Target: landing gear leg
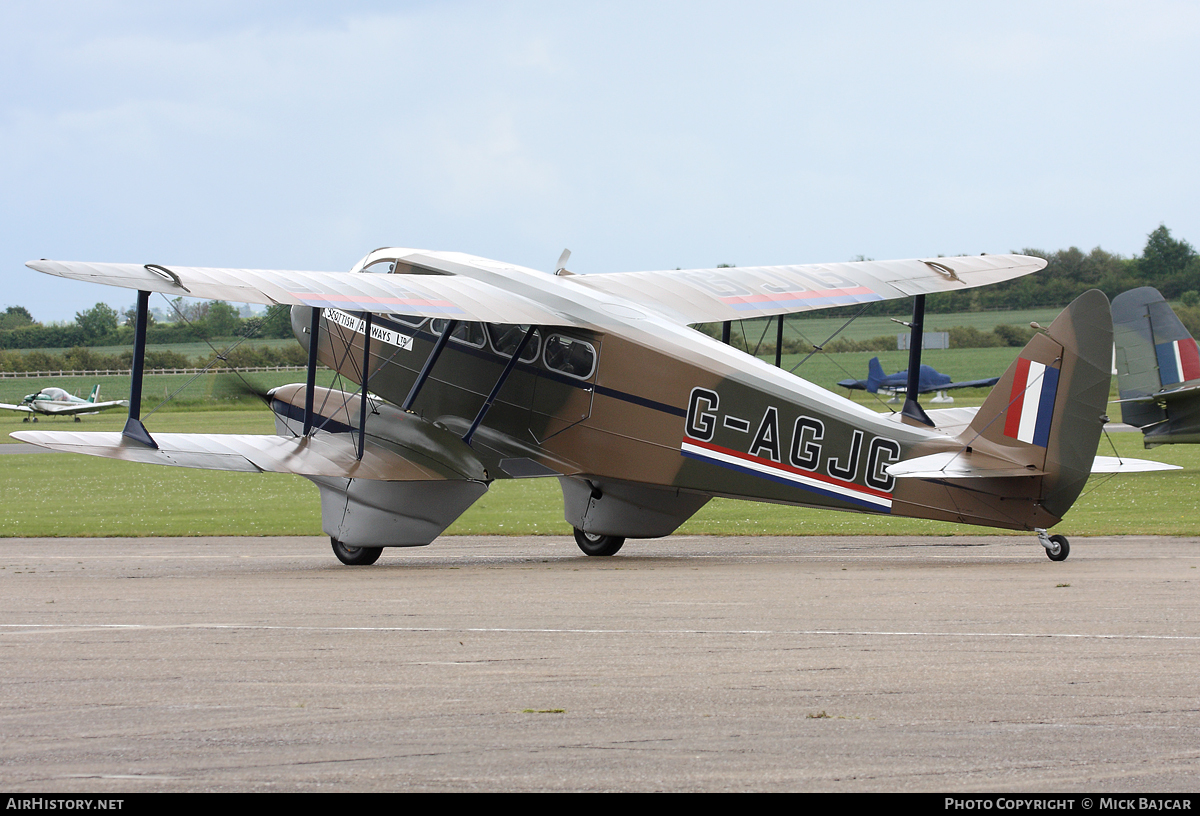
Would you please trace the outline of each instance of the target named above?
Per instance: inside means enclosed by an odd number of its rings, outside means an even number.
[[[335,538],[331,538],[332,549],[337,558],[345,565],[359,565],[364,566],[374,564],[381,556],[382,548],[354,547],[348,547]]]
[[[1048,557],[1053,561],[1063,561],[1067,559],[1070,551],[1069,542],[1066,537],[1058,534],[1052,536],[1048,535],[1046,530],[1038,527],[1035,531],[1037,534],[1039,542],[1045,549]]]
[[[610,556],[616,554],[621,548],[625,541],[624,537],[590,534],[575,527],[574,536],[578,546],[587,556]]]

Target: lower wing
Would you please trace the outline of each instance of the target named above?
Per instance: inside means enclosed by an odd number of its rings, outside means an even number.
[[[436,481],[454,479],[476,479],[479,474],[472,472],[457,472],[410,449],[401,454],[367,438],[361,460],[357,457],[358,434],[316,432],[308,437],[293,438],[267,435],[188,434],[164,433],[154,435],[157,449],[127,439],[120,433],[94,433],[23,431],[11,434],[15,439],[54,450],[146,463],[215,470],[287,473],[305,476],[339,477],[383,481]]]

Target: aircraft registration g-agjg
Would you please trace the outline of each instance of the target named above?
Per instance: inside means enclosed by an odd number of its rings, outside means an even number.
[[[553,274],[461,253],[383,247],[342,273],[170,267],[158,265],[32,261],[29,267],[48,274],[139,290],[130,415],[123,434],[21,431],[15,438],[54,449],[142,462],[237,471],[300,473],[320,487],[322,524],[339,559],[348,564],[373,564],[384,547],[428,545],[499,478],[558,477],[575,540],[587,555],[613,555],[627,539],[667,536],[715,496],[1034,531],[1052,561],[1067,558],[1068,541],[1045,531],[1065,516],[1092,471],[1109,392],[1112,332],[1109,302],[1099,290],[1083,294],[1027,345],[968,424],[937,426],[912,397],[892,420],[695,331],[688,324],[734,320],[913,296],[915,337],[920,336],[925,295],[999,282],[1043,268],[1044,260],[1014,255],[578,275],[565,270],[566,251]],[[295,335],[310,351],[307,381],[270,392],[278,436],[149,433],[139,419],[148,297],[152,293],[291,306]],[[318,362],[359,385],[357,394],[315,387]],[[1131,462],[1096,461],[1105,469],[1130,469]]]

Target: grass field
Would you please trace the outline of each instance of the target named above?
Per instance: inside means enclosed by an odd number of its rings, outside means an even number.
[[[305,371],[256,372],[236,374],[225,371],[196,376],[181,374],[148,374],[144,377],[142,408],[143,415],[157,409],[164,412],[188,411],[216,407],[250,408],[262,403],[247,387],[247,383],[262,392],[281,385],[305,381]],[[18,404],[25,396],[48,386],[59,387],[85,399],[96,384],[101,384],[101,400],[126,399],[129,395],[132,380],[128,375],[91,377],[0,378],[0,402]],[[335,377],[334,371],[318,369],[317,384],[329,388]],[[88,417],[85,422],[95,422],[98,417]],[[57,420],[41,418],[39,424]],[[163,401],[173,394],[171,400],[164,405]]]
[[[321,535],[318,489],[300,477],[276,474],[257,475],[141,465],[91,457],[56,454],[15,454],[0,458],[0,502],[5,536],[188,536],[211,535]],[[1115,433],[1111,435],[1121,455],[1164,461],[1184,467],[1182,471],[1095,478],[1057,531],[1070,535],[1146,534],[1200,536],[1200,446],[1167,446],[1144,452],[1139,433]],[[854,514],[715,499],[681,528],[680,533],[735,535],[918,535],[1001,534],[1005,531],[936,522]],[[571,534],[562,516],[561,494],[555,479],[500,481],[449,529],[448,533],[492,535]],[[255,411],[231,410],[169,413],[156,416],[149,426],[159,432],[272,433],[271,414],[264,408]],[[110,415],[86,419],[86,430],[120,430],[124,417]],[[4,433],[31,428],[15,417],[3,417],[0,428]],[[40,428],[78,428],[73,422],[39,422]],[[1101,454],[1113,453],[1103,439]]]
[[[206,358],[211,356],[214,348],[223,351],[238,342],[240,338],[233,337],[213,338],[209,343],[202,341],[166,344],[149,343],[146,351],[171,351],[182,354],[189,358],[202,357]],[[294,346],[297,342],[293,337],[285,338],[257,338],[243,341],[238,345],[242,348],[281,348]],[[121,345],[89,347],[92,352],[102,355],[117,355],[131,350],[133,346]],[[52,354],[62,354],[70,349],[65,348],[13,349],[19,353],[26,354],[36,350]]]

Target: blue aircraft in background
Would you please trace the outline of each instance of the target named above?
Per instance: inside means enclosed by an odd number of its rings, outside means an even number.
[[[895,395],[906,393],[908,376],[907,370],[888,375],[884,371],[878,357],[870,359],[867,379],[863,380],[848,379],[840,381],[837,385],[853,390],[865,390],[871,393],[876,393],[881,391]],[[932,366],[921,364],[920,369],[918,393],[940,392],[933,402],[953,402],[943,392],[951,389],[989,387],[997,383],[998,377],[958,382],[953,382],[951,377],[936,371]]]

